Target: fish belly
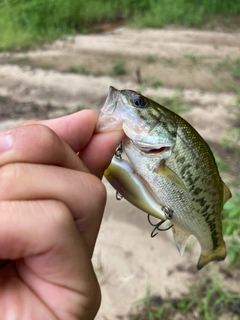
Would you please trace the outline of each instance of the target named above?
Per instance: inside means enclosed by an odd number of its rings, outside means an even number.
[[[151,157],[141,153],[129,141],[125,143],[124,148],[127,156],[134,167],[138,175],[140,175],[148,185],[152,192],[155,199],[164,206],[165,206],[173,210],[173,217],[171,221],[174,225],[173,231],[175,243],[180,253],[182,254],[188,239],[191,234],[195,236],[200,244],[201,248],[201,256],[198,263],[198,269],[200,269],[209,262],[213,260],[221,260],[225,258],[226,254],[225,244],[223,240],[221,220],[213,215],[207,219],[203,216],[202,211],[203,210],[201,201],[202,197],[197,198],[197,196],[194,198],[192,194],[189,190],[190,187],[185,180],[186,190],[182,188],[155,172],[158,167],[161,160],[161,154],[157,157]],[[176,163],[172,160],[169,164],[172,170],[176,172]]]

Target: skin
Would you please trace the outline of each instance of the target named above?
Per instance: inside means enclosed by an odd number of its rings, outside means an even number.
[[[100,305],[101,296],[99,286],[92,266],[91,259],[100,225],[106,201],[106,192],[100,178],[110,162],[115,149],[122,139],[122,131],[94,134],[97,116],[93,111],[82,111],[72,115],[52,120],[26,122],[6,132],[0,132],[0,143],[3,136],[7,135],[7,145],[0,144],[0,257],[2,261],[0,271],[0,295],[1,319],[46,320],[69,320],[82,319],[87,320],[94,319]],[[4,260],[12,260],[5,265]]]

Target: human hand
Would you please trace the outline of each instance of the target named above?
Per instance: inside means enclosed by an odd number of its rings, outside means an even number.
[[[100,289],[91,262],[91,258],[102,217],[106,199],[105,189],[100,179],[122,137],[122,132],[112,132],[101,134],[93,134],[97,119],[97,115],[91,111],[82,111],[69,116],[53,120],[27,122],[6,132],[0,134],[0,259],[9,261],[7,265],[0,270],[0,310],[1,320],[9,319],[34,320],[70,320],[81,319],[85,320],[94,319],[100,303]]]

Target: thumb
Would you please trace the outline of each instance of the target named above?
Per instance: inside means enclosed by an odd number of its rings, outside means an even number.
[[[33,120],[27,121],[19,125],[20,126],[28,125],[33,124],[41,124],[46,126],[53,130],[56,134],[70,146],[76,153],[80,150],[85,147],[91,138],[94,132],[98,116],[94,111],[90,110],[82,110],[82,111],[58,118],[46,120]]]

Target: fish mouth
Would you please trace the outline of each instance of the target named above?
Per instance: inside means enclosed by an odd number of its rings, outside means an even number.
[[[133,144],[135,148],[137,148],[140,152],[146,154],[144,155],[154,156],[158,154],[165,153],[167,152],[168,153],[170,152],[171,154],[172,146],[168,145],[148,145],[147,147],[140,144],[136,141],[132,141]]]
[[[141,151],[146,154],[153,155],[158,154],[163,152],[167,152],[171,150],[171,147],[169,146],[156,146],[146,147],[148,148],[144,147],[139,147],[139,145],[135,144],[137,143],[133,141],[133,143],[135,146],[136,147]]]
[[[99,132],[109,131],[118,130],[122,129],[122,121],[119,121],[119,114],[115,114],[118,104],[121,98],[120,95],[120,91],[115,88],[111,86],[110,86],[108,95],[105,102],[103,107],[99,116],[99,119],[96,126],[96,131]]]
[[[122,95],[121,91],[111,86],[110,86],[108,95],[105,102],[100,114],[96,129],[97,132],[110,131],[114,131],[124,129],[125,123],[131,132],[131,130],[138,133],[138,134],[143,133],[147,133],[149,130],[149,126],[146,125],[144,121],[136,118],[134,114],[132,114],[132,108],[125,104],[122,98]]]
[[[112,86],[110,86],[108,95],[104,105],[102,109],[105,112],[103,113],[108,113],[108,115],[112,115],[116,109],[118,101],[120,100],[120,91],[115,88]]]
[[[136,148],[142,152],[146,154],[155,154],[171,150],[172,146],[173,148],[173,143],[172,143],[168,140],[158,137],[154,138],[150,136],[148,136],[148,132],[144,131],[148,128],[144,128],[142,131],[136,130],[130,126],[125,122],[124,124],[123,122],[123,130],[126,135],[132,142],[135,147]]]

